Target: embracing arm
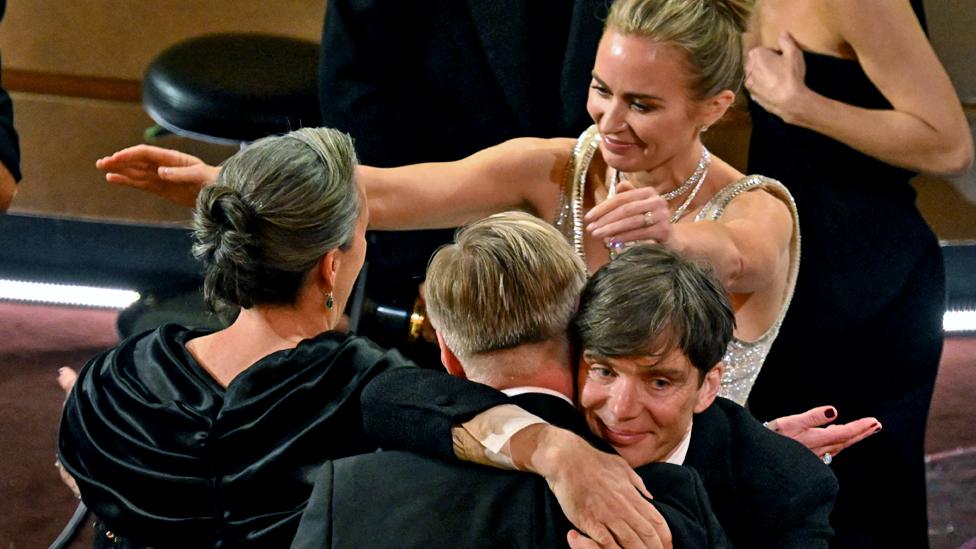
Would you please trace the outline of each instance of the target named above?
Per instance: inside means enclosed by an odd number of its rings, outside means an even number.
[[[816,131],[842,142],[868,155],[897,166],[937,174],[952,174],[965,171],[974,159],[972,137],[959,101],[949,78],[924,34],[907,0],[886,2],[839,0],[823,2],[822,21],[850,45],[865,72],[893,107],[886,110],[860,108],[816,94],[804,85],[805,68],[802,53],[792,38],[785,34],[778,40],[781,53],[765,47],[751,49],[746,65],[747,87],[755,101],[787,122]]]
[[[658,547],[670,535],[659,513],[641,494],[647,495],[640,478],[620,457],[602,453],[571,432],[543,423],[536,423],[524,428],[513,435],[508,443],[510,462],[519,468],[544,476],[571,522],[592,538],[602,543],[615,542],[624,547]],[[465,453],[468,444],[457,444],[458,437],[464,437],[462,423],[481,418],[502,407],[514,408],[503,393],[484,385],[449,376],[445,373],[419,369],[399,369],[379,375],[363,392],[364,428],[383,447],[409,450],[443,459],[474,459],[480,463],[503,467],[505,461],[480,459]]]

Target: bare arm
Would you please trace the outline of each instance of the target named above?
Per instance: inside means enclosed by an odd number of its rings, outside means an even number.
[[[802,54],[790,36],[782,36],[778,42],[782,53],[763,47],[751,49],[746,63],[747,87],[758,104],[790,123],[816,131],[838,140],[864,153],[891,164],[915,170],[940,174],[952,174],[965,171],[973,160],[973,144],[968,125],[950,80],[926,38],[907,1],[831,0],[823,3],[822,23],[831,26],[853,50],[867,75],[893,106],[887,110],[860,108],[825,97],[810,90],[803,82],[805,68]]]
[[[13,199],[17,192],[16,182],[13,176],[4,164],[0,163],[0,214],[4,213],[9,207]]]
[[[96,161],[96,167],[104,172],[107,181],[114,184],[141,189],[162,197],[172,202],[189,207],[195,206],[197,196],[203,187],[214,182],[221,168],[208,165],[198,158],[175,150],[146,145],[137,145],[117,152]]]
[[[522,138],[508,141],[455,162],[429,163],[393,168],[374,168],[361,166],[356,175],[365,183],[370,209],[370,226],[374,229],[422,229],[454,227],[501,211],[520,209],[537,214],[558,197],[557,186],[561,182],[572,146],[571,140]]]

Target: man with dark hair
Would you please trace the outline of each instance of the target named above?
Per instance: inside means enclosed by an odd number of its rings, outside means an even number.
[[[518,406],[591,441],[596,446],[612,453],[608,445],[592,437],[572,404],[573,378],[567,329],[585,278],[584,266],[555,228],[533,216],[516,212],[491,216],[459,231],[456,243],[439,250],[429,265],[425,294],[432,323],[437,328],[442,360],[449,373],[501,390]],[[293,547],[549,547],[562,545],[572,527],[543,478],[532,475],[437,460],[405,452],[384,452],[335,461],[322,467]],[[723,547],[726,543],[697,476],[691,469],[665,464],[651,464],[637,471],[654,496],[655,514],[647,519],[654,528],[633,540],[617,540],[624,546],[666,546],[671,537],[675,547]],[[519,457],[508,465],[520,465]],[[523,424],[542,421],[531,418]]]
[[[722,285],[704,268],[660,246],[638,244],[599,269],[584,286],[573,328],[581,353],[578,365],[579,403],[591,431],[609,443],[633,467],[660,461],[691,466],[701,475],[715,513],[734,546],[754,548],[826,548],[831,532],[828,519],[838,487],[832,472],[807,448],[762,426],[741,406],[716,396],[723,369],[720,360],[732,335],[734,316]],[[381,375],[363,395],[368,409],[367,426],[390,445],[422,451],[451,430],[457,440],[475,440],[455,445],[455,454],[472,460],[481,447],[504,448],[496,433],[511,434],[510,420],[491,421],[481,412],[510,401],[501,393],[487,394],[477,406],[471,398],[462,403],[454,394],[469,394],[465,386],[442,379],[406,372]],[[444,401],[419,404],[414,400],[417,385],[437,385]],[[510,448],[518,446],[521,452],[546,453],[521,447],[520,431],[507,441]],[[491,462],[503,466],[501,458]]]

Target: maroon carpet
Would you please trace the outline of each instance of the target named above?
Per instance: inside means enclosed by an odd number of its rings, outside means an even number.
[[[57,424],[63,395],[56,382],[57,368],[63,365],[78,367],[93,354],[114,344],[116,312],[6,303],[0,302],[0,411],[0,500],[4,506],[0,516],[0,547],[7,549],[47,547],[55,538],[75,508],[76,500],[61,483],[54,467]],[[964,450],[976,446],[976,338],[954,338],[947,341],[930,418],[926,449],[934,456],[929,462],[930,514],[933,548],[955,548],[976,536],[976,450]],[[79,539],[75,547],[90,547],[90,538]]]

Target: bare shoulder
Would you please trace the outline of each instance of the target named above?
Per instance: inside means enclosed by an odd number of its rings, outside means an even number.
[[[875,38],[896,39],[905,32],[922,31],[909,0],[888,0],[881,2],[873,0],[825,0],[820,4],[821,12],[821,22],[841,34],[845,40],[856,46],[857,42],[869,41]]]
[[[727,222],[748,221],[750,225],[759,226],[766,235],[779,235],[784,243],[788,241],[793,232],[794,221],[788,193],[785,189],[773,188],[769,185],[760,185],[738,194],[732,198],[728,204],[722,217]]]

